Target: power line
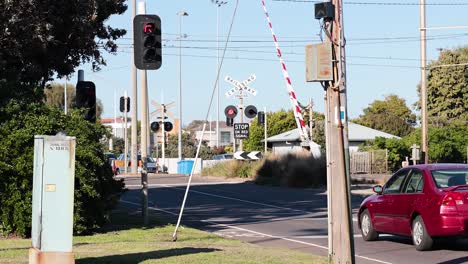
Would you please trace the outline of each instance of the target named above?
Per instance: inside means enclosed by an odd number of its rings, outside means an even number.
[[[343,4],[348,5],[362,5],[393,6],[419,6],[422,4],[414,2],[413,3],[395,2],[365,2],[349,1],[345,1],[347,2],[343,2]],[[430,6],[467,6],[468,4],[468,3],[426,3],[423,5]],[[303,3],[321,3],[324,1],[308,0],[273,0],[271,1],[280,2],[284,2]]]

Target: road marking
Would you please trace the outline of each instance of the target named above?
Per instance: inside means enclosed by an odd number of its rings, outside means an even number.
[[[207,185],[207,186],[211,185],[228,184],[235,184],[244,183],[243,181],[241,182],[219,182],[199,183],[191,183],[191,186],[203,186]],[[181,187],[186,186],[186,183],[176,183],[174,184],[148,184],[148,187],[168,187],[172,188],[177,187]],[[142,185],[140,184],[127,184],[124,186],[133,188],[136,187],[142,187]]]
[[[259,232],[239,227],[225,224],[218,223],[208,220],[198,220],[201,222],[208,223],[213,225],[225,227],[238,230],[252,233],[258,235],[287,241],[306,245],[316,247],[321,249],[328,250],[328,247],[321,245],[306,242],[298,240],[285,237],[277,236]],[[355,257],[357,257],[376,262],[384,264],[392,264],[392,263],[379,260],[359,255],[355,255]],[[149,206],[148,209],[164,212],[173,215],[178,216],[178,214],[162,209]],[[133,205],[140,206],[141,204],[123,200],[121,198],[121,202]]]

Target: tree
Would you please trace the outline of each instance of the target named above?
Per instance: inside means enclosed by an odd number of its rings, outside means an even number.
[[[6,105],[11,98],[18,98],[33,101],[38,101],[42,99],[42,91],[47,83],[55,73],[58,78],[71,74],[80,63],[89,62],[93,65],[93,69],[98,70],[106,63],[102,55],[103,50],[115,55],[118,47],[114,41],[125,34],[125,30],[113,28],[104,24],[111,15],[124,13],[127,8],[123,0],[86,0],[52,1],[46,2],[39,0],[11,0],[9,1],[0,1],[0,23],[2,27],[0,34],[0,83],[0,106]]]
[[[64,110],[64,95],[65,85],[57,83],[52,83],[46,86],[45,93],[45,100],[46,104]],[[67,105],[69,110],[76,107],[76,101],[75,103],[76,94],[76,90],[75,86],[71,84],[67,84]],[[103,105],[101,100],[97,98],[96,103],[96,115],[97,119],[100,119],[103,112]]]
[[[452,66],[443,66],[461,64],[468,62],[468,46],[452,50],[443,50],[440,54],[438,60],[429,64],[428,67],[430,70],[428,74],[427,89],[427,112],[429,125],[436,127],[442,127],[452,122],[460,122],[466,124],[468,117],[468,77],[467,73],[468,69],[468,65]]]
[[[398,136],[404,136],[410,134],[414,129],[416,117],[408,107],[404,99],[396,95],[387,95],[384,100],[376,100],[369,105],[357,119],[351,120],[355,123]]]
[[[0,125],[0,233],[13,234],[24,236],[30,235],[31,219],[34,142],[34,135],[54,135],[58,132],[64,130],[67,135],[76,137],[75,187],[74,222],[74,233],[89,233],[101,227],[107,222],[110,211],[117,203],[120,194],[124,189],[123,181],[114,179],[111,168],[104,154],[99,140],[106,136],[110,136],[105,127],[98,123],[93,123],[85,121],[79,111],[72,111],[68,116],[58,109],[37,103],[16,102],[0,109],[0,118],[4,116],[13,117]]]

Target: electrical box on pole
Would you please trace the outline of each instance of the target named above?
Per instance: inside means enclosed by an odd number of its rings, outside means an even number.
[[[134,49],[134,62],[137,69],[144,70],[156,70],[160,68],[162,64],[162,55],[161,32],[161,19],[156,15],[136,15],[133,21]]]
[[[325,43],[309,45],[305,46],[306,56],[306,82],[330,81],[334,80],[333,79],[332,48],[332,44],[329,42],[325,42]]]

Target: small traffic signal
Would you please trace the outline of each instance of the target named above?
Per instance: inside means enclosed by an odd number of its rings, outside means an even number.
[[[120,98],[120,112],[125,112],[125,97],[123,96],[121,97]],[[126,112],[129,112],[130,110],[130,99],[128,96],[126,102],[127,100]]]
[[[224,112],[225,112],[226,117],[233,119],[234,118],[238,115],[237,114],[238,111],[236,107],[232,105],[230,105],[226,107]]]
[[[159,122],[152,122],[150,125],[151,131],[156,132],[158,131],[160,126]]]
[[[170,122],[166,121],[165,123],[164,121],[164,129],[166,132],[170,132],[173,128],[173,124]]]
[[[161,19],[156,15],[136,15],[133,21],[134,43],[134,62],[137,69],[144,70],[155,70],[160,68],[162,63],[162,55],[161,32]]]
[[[261,112],[258,112],[257,119],[258,117],[258,125],[264,125],[265,123],[265,113],[263,111],[259,111]]]
[[[84,119],[91,122],[96,122],[96,88],[94,83],[90,81],[79,81],[76,86],[76,104],[77,108],[85,108],[84,115]]]
[[[245,108],[245,115],[249,118],[254,118],[257,114],[257,110],[255,106],[251,105],[250,105]]]
[[[234,120],[233,118],[226,117],[226,126],[231,127],[233,126]]]

